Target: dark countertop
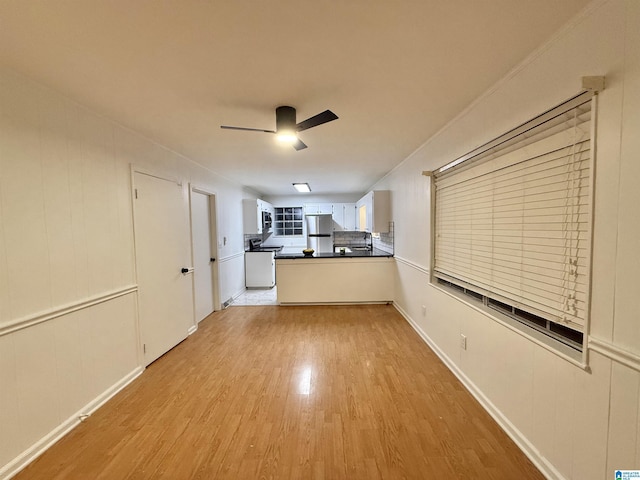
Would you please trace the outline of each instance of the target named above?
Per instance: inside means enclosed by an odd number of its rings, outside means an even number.
[[[324,258],[356,258],[379,257],[393,257],[393,254],[377,249],[371,250],[359,250],[348,252],[344,254],[327,252],[325,253],[315,253],[311,256],[306,256],[302,253],[286,254],[280,253],[276,253],[275,259],[301,259]]]

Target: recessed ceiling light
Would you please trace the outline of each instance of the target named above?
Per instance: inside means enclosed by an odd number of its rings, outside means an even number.
[[[297,191],[301,193],[305,193],[312,192],[308,183],[294,183],[292,184]]]

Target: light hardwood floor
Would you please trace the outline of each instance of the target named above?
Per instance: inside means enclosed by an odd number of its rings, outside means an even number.
[[[540,479],[544,478],[424,343],[393,307],[384,305],[318,307],[238,307],[216,312],[202,322],[196,333],[148,367],[145,373],[17,476],[15,480],[130,479],[416,479]]]

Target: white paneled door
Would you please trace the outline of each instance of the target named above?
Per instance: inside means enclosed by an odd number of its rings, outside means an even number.
[[[187,337],[189,328],[193,325],[193,303],[189,240],[189,218],[182,187],[173,181],[135,172],[134,177],[135,245],[139,303],[139,313],[140,333],[145,366],[149,364],[168,351]],[[184,274],[181,269],[189,269]]]
[[[213,252],[212,235],[212,227],[213,223],[210,195],[192,190],[191,195],[191,216],[194,274],[194,291],[195,317],[198,323],[214,311],[214,267],[215,257]]]

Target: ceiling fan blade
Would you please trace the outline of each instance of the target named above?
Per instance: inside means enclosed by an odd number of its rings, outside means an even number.
[[[329,110],[325,110],[325,111],[309,118],[301,122],[296,125],[296,131],[301,131],[323,124],[340,118],[335,114]]]
[[[307,148],[307,145],[298,138],[297,141],[292,144],[292,146],[298,151]]]
[[[252,128],[243,127],[227,126],[223,125],[219,128],[226,129],[234,130],[249,131],[254,131],[268,133],[277,133],[273,130],[269,130]]]

